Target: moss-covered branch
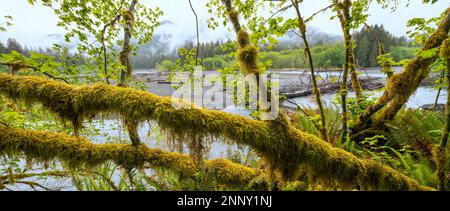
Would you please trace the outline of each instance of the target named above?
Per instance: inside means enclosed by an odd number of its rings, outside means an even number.
[[[125,68],[125,69],[121,71],[121,75],[120,84],[126,86],[127,84],[127,78],[131,77],[132,75],[132,70],[133,72],[131,61],[131,55],[132,47],[130,42],[131,42],[133,28],[134,22],[134,14],[135,8],[138,3],[138,1],[136,0],[132,0],[129,9],[122,14],[122,16],[125,22],[124,31],[124,37],[122,50],[120,53],[120,59],[119,57],[120,62]]]
[[[443,130],[443,134],[440,142],[439,149],[435,149],[434,157],[436,162],[438,179],[438,190],[446,190],[447,186],[448,177],[446,174],[446,172],[449,160],[447,149],[447,145],[450,128],[450,95],[447,96],[446,115],[446,121],[445,126]],[[447,73],[446,72],[447,80],[447,92],[450,92],[450,37],[443,42],[440,51],[440,56],[445,60]]]
[[[188,136],[211,135],[223,138],[237,144],[250,146],[268,161],[274,169],[282,173],[285,179],[295,180],[301,165],[305,166],[322,181],[334,181],[341,185],[363,189],[392,190],[429,190],[429,188],[421,186],[415,181],[386,166],[374,161],[360,159],[345,150],[335,148],[317,137],[303,132],[289,125],[283,114],[277,121],[260,121],[219,111],[209,111],[179,100],[159,96],[146,92],[133,89],[102,84],[89,86],[75,86],[33,76],[14,76],[7,74],[0,74],[0,92],[14,99],[21,100],[31,103],[41,103],[47,108],[65,119],[72,120],[80,128],[83,117],[104,112],[118,114],[124,119],[130,119],[136,121],[154,120],[163,128],[184,137]],[[82,161],[88,164],[96,164],[106,158],[120,162],[127,162],[134,165],[141,164],[143,159],[135,159],[137,155],[149,154],[144,158],[158,165],[164,165],[183,169],[190,166],[190,162],[180,166],[181,160],[180,154],[164,154],[163,159],[155,155],[162,155],[160,150],[150,150],[142,146],[135,148],[125,145],[89,145],[82,139],[67,137],[68,141],[57,141],[60,136],[42,132],[30,132],[10,130],[2,130],[0,134],[1,149],[8,145],[13,149],[27,152],[31,155],[37,151],[40,158],[49,159],[55,157],[67,159],[76,163]],[[177,109],[172,106],[172,102],[185,105],[181,109]],[[85,156],[79,155],[86,150],[89,154]],[[192,105],[191,109],[186,109],[186,105]],[[92,155],[90,149],[96,149]],[[55,147],[62,150],[54,151]],[[69,148],[75,151],[65,150]]]
[[[123,165],[133,167],[149,166],[153,168],[159,168],[170,169],[183,174],[184,176],[191,177],[197,172],[196,166],[190,156],[172,152],[168,152],[158,149],[152,149],[142,145],[135,147],[125,144],[94,144],[83,138],[79,138],[58,133],[39,131],[33,131],[0,127],[0,154],[23,154],[29,158],[39,162],[43,162],[55,160],[61,161],[74,168],[85,167],[89,168],[110,161]],[[205,170],[221,184],[232,186],[242,185],[250,183],[253,178],[259,176],[260,172],[255,169],[236,164],[224,159],[214,159],[205,162]]]

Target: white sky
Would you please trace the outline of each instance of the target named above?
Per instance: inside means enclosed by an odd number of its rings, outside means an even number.
[[[44,46],[49,46],[57,40],[47,35],[54,34],[62,34],[65,32],[56,26],[57,18],[49,8],[43,7],[38,4],[34,6],[28,4],[26,0],[0,0],[0,24],[4,21],[3,16],[8,15],[13,16],[13,26],[8,28],[8,32],[0,33],[0,40],[5,44],[7,37],[14,37],[21,43],[33,47]],[[385,28],[392,33],[399,36],[403,35],[407,32],[406,22],[413,17],[422,17],[427,18],[436,16],[442,12],[446,7],[450,6],[450,1],[446,0],[440,0],[433,5],[423,5],[420,0],[410,0],[410,6],[405,8],[405,4],[401,4],[396,11],[392,13],[389,9],[382,9],[379,5],[373,4],[369,12],[370,16],[368,20],[369,24],[384,24]],[[163,17],[159,20],[170,20],[174,24],[164,26],[156,30],[155,33],[163,33],[170,34],[176,42],[182,42],[188,39],[193,39],[195,34],[195,20],[190,8],[187,0],[142,0],[139,2],[151,7],[160,7],[164,13]],[[193,0],[194,6],[200,16],[201,32],[201,40],[211,40],[224,39],[234,36],[222,27],[214,31],[207,28],[206,21],[209,15],[205,6],[207,0]],[[336,35],[341,34],[340,25],[334,20],[332,21],[328,18],[332,15],[331,11],[319,15],[308,25],[315,28],[320,31]],[[329,4],[329,0],[306,0],[301,9],[304,16],[307,17],[322,8]],[[293,17],[294,13],[291,11],[283,15]]]

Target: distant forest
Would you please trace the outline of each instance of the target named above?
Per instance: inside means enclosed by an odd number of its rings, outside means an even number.
[[[363,68],[372,67],[377,67],[378,63],[377,59],[378,51],[377,41],[382,41],[388,54],[389,52],[395,61],[412,58],[418,47],[405,37],[397,37],[384,29],[383,25],[376,25],[370,29],[364,27],[353,35],[356,46],[354,50],[358,66]],[[178,60],[182,63],[183,59],[177,50],[177,47],[171,47],[169,35],[155,35],[149,44],[142,45],[132,59],[132,63],[135,69],[156,69],[168,71],[174,68]],[[262,47],[261,52],[260,61],[272,69],[286,69],[305,68],[303,50],[301,49],[302,43],[295,33],[289,33],[280,39],[278,43],[270,47]],[[335,68],[342,67],[344,63],[344,55],[345,49],[342,41],[342,37],[319,32],[312,29],[308,36],[311,41],[312,52],[315,63],[319,68]],[[236,62],[234,57],[229,54],[236,51],[233,47],[229,47],[232,41],[201,42],[199,46],[199,55],[206,70],[215,70],[225,68],[236,68]],[[59,54],[51,48],[30,48],[21,44],[15,38],[9,38],[5,44],[0,41],[0,53],[9,53],[12,51],[16,51],[26,56],[30,56],[32,52],[55,56]],[[194,41],[185,41],[179,48],[185,48],[189,50],[195,47]],[[83,58],[81,58],[78,64],[84,64]]]

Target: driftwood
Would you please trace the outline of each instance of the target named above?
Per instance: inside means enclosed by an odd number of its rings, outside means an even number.
[[[367,78],[363,79],[360,79],[361,86],[362,86],[364,90],[374,90],[382,88],[384,84],[378,80],[371,78]],[[327,83],[320,86],[319,87],[320,91],[322,94],[329,93],[337,93],[340,87],[340,83]],[[295,92],[289,92],[281,93],[281,95],[285,96],[287,99],[307,96],[312,95],[312,89],[308,88],[309,89]],[[349,89],[352,90],[352,84],[353,83],[349,82],[347,84]]]

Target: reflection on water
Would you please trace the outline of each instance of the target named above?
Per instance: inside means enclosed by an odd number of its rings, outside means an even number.
[[[95,122],[93,123],[96,128],[100,130],[100,135],[88,138],[98,144],[112,142],[116,142],[119,140],[123,140],[126,144],[128,139],[128,134],[122,129],[120,120],[103,120],[100,122]],[[146,144],[152,148],[158,148],[164,150],[172,150],[168,143],[165,136],[161,134],[156,123],[149,122],[151,123],[146,122],[140,126],[139,133],[142,142]],[[215,139],[210,146],[211,149],[208,155],[208,158],[223,158],[227,156],[226,154],[229,149],[234,152],[238,150],[238,147],[234,145],[232,146],[225,144],[219,139]],[[232,111],[233,113],[243,115],[248,115],[248,111],[237,109]],[[239,149],[245,152],[248,150],[246,147],[240,147]],[[188,152],[187,148],[185,153],[189,153]]]

